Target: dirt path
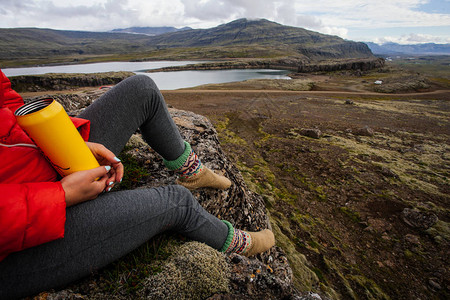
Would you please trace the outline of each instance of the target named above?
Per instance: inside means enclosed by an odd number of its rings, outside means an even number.
[[[290,94],[309,95],[307,94],[316,95],[339,95],[360,96],[364,96],[366,95],[371,96],[390,97],[388,98],[397,97],[412,97],[436,95],[444,95],[448,96],[448,100],[450,100],[450,90],[438,90],[429,92],[413,93],[406,93],[390,94],[371,92],[363,92],[331,91],[292,91],[270,90],[228,90],[188,89],[180,89],[178,90],[164,90],[161,92],[168,93],[213,93],[240,93],[238,94],[247,93],[259,93],[282,94]]]
[[[376,96],[382,98],[402,97],[411,98],[420,98],[432,96],[438,96],[437,98],[445,100],[450,100],[450,90],[438,90],[429,92],[413,93],[409,93],[389,94],[372,92],[360,91],[351,92],[347,91],[295,91],[273,90],[239,90],[235,89],[229,90],[195,89],[179,89],[177,90],[162,90],[162,93],[167,94],[202,94],[206,93],[225,94],[260,94],[262,93],[278,95],[334,95],[354,97],[363,96]],[[50,93],[55,94],[62,94],[83,92],[91,90],[96,90],[100,87],[86,87],[82,88],[69,90],[58,91],[26,92],[20,94],[25,98],[45,95]]]

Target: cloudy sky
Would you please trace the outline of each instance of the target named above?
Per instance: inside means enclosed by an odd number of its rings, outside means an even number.
[[[388,0],[384,1],[370,0],[167,0],[0,0],[0,28],[25,27],[33,27],[72,30],[104,31],[135,26],[173,26],[178,28],[188,26],[195,28],[210,28],[240,18],[265,18],[286,25],[296,26],[328,34],[334,34],[346,39],[361,41],[412,43],[434,42],[439,43],[450,43],[450,0]]]

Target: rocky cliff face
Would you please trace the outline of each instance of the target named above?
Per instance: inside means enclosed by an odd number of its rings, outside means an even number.
[[[341,59],[337,60],[327,60],[320,62],[311,63],[307,60],[295,57],[281,59],[240,61],[227,61],[207,63],[191,64],[183,66],[166,67],[158,69],[150,70],[148,72],[172,71],[189,70],[213,70],[236,69],[285,69],[300,73],[323,72],[329,72],[347,70],[357,70],[364,71],[381,68],[383,67],[385,63],[384,59],[380,58]]]
[[[67,90],[72,88],[101,86],[106,85],[113,85],[118,83],[124,79],[135,74],[131,72],[105,72],[103,73],[79,74],[64,74],[60,73],[56,74],[34,75],[29,75],[15,76],[10,78],[12,85],[17,92],[28,92],[56,90]]]
[[[237,255],[224,255],[205,245],[189,241],[182,244],[163,265],[161,273],[150,276],[140,284],[139,298],[157,299],[161,297],[168,299],[319,299],[319,295],[309,294],[303,295],[294,289],[292,282],[292,271],[283,250],[277,247],[272,248],[269,252],[250,259]],[[202,189],[193,193],[199,201],[208,211],[222,219],[229,220],[235,227],[251,230],[256,230],[271,227],[262,197],[250,191],[238,169],[230,162],[222,150],[214,127],[205,117],[170,107],[170,111],[185,140],[189,141],[206,166],[228,177],[233,183],[230,189],[223,191]],[[161,157],[142,141],[139,134],[135,134],[129,142],[126,152],[140,167],[145,169],[149,175],[140,177],[139,181],[132,183],[139,188],[148,188],[175,183],[176,176],[164,167]],[[89,278],[62,291],[40,294],[41,299],[130,299],[131,295],[125,294],[116,295],[101,289],[94,279]],[[54,96],[72,115],[76,115],[104,92],[102,89],[90,93]],[[186,255],[186,248],[195,250]]]

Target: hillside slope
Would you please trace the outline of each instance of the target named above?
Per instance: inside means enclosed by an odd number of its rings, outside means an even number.
[[[296,27],[286,26],[263,19],[257,20],[239,19],[232,22],[209,29],[201,29],[170,33],[164,35],[160,35],[152,38],[152,44],[159,46],[170,47],[194,47],[217,46],[249,46],[254,45],[278,48],[293,49],[296,53],[312,58],[345,58],[368,57],[373,55],[367,45],[363,43],[348,41],[336,36],[326,35]]]
[[[56,30],[32,28],[17,28],[13,29],[0,29],[0,59],[17,59],[43,57],[48,57],[60,55],[102,54],[117,53],[130,51],[143,50],[143,46],[147,46],[145,38],[141,35],[135,35],[123,33],[112,33]]]
[[[309,60],[374,57],[366,44],[344,40],[336,36],[332,36],[306,30],[302,28],[286,26],[263,19],[259,20],[238,19],[232,22],[208,29],[197,29],[185,30],[152,36],[137,34],[98,32],[67,31],[31,28],[0,29],[0,66],[4,66],[6,61],[29,59],[37,59],[46,60],[64,56],[67,60],[80,61],[87,56],[118,55],[127,56],[127,59],[154,59],[161,58],[168,59],[231,58],[284,57],[289,56]],[[176,57],[175,52],[184,54]]]

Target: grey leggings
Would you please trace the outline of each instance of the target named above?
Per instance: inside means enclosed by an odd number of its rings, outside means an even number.
[[[61,287],[75,280],[83,277],[123,256],[158,234],[168,230],[174,231],[218,249],[222,247],[229,231],[226,225],[203,209],[189,191],[181,186],[173,185],[159,188],[112,192],[101,194],[97,199],[67,208],[64,238],[12,254],[0,263],[0,299],[14,299],[34,294],[48,289]],[[184,150],[183,140],[168,112],[163,98],[153,81],[148,76],[135,76],[125,80],[109,91],[85,110],[79,117],[91,120],[91,132],[89,140],[103,144],[115,153],[119,153],[131,135],[139,127],[144,137],[151,147],[168,160],[175,160]]]

